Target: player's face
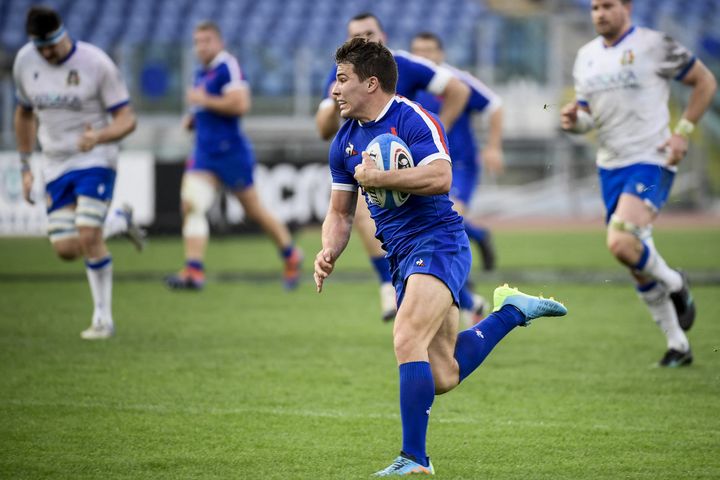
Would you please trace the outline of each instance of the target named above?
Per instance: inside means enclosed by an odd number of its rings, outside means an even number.
[[[364,120],[363,113],[363,108],[366,102],[367,96],[368,79],[361,81],[355,72],[352,64],[342,63],[338,65],[336,76],[336,81],[333,87],[332,92],[333,97],[339,106],[340,114],[343,118],[352,118]]]
[[[348,39],[356,38],[358,37],[367,39],[369,41],[384,44],[386,40],[385,34],[381,29],[377,21],[371,17],[360,20],[355,20],[348,23]]]
[[[73,43],[65,35],[57,44],[39,47],[36,47],[41,56],[49,63],[54,64],[58,64],[69,55]]]
[[[411,52],[414,54],[432,61],[437,64],[444,62],[444,54],[435,40],[422,38],[417,38],[412,41],[411,48]]]
[[[592,20],[597,33],[607,39],[614,39],[622,34],[630,22],[630,4],[624,4],[619,0],[592,0],[591,9]]]
[[[223,48],[223,42],[214,30],[196,30],[193,35],[194,50],[197,57],[203,65],[208,65]]]

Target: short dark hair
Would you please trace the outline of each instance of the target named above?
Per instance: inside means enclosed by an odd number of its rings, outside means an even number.
[[[353,21],[359,21],[364,20],[370,18],[374,19],[377,23],[381,31],[385,32],[384,31],[383,25],[377,16],[370,12],[362,12],[352,17],[348,22],[348,24]]]
[[[443,44],[441,38],[436,34],[428,31],[424,31],[416,34],[413,38],[413,40],[417,39],[424,40],[430,40],[435,42],[440,50],[443,50]]]
[[[391,52],[384,46],[377,42],[370,42],[366,39],[358,37],[349,40],[336,50],[335,58],[336,64],[351,64],[359,79],[363,81],[373,76],[377,78],[382,90],[387,93],[395,93],[398,75],[397,65]]]
[[[218,38],[222,38],[222,34],[220,29],[218,25],[214,22],[210,20],[203,20],[198,23],[195,27],[195,31],[212,31],[217,34]]]
[[[26,19],[26,33],[30,36],[42,39],[46,38],[50,34],[56,32],[62,25],[62,20],[58,13],[50,7],[42,6],[32,6],[28,12]]]

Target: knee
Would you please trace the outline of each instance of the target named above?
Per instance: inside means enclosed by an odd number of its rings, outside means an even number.
[[[97,228],[79,228],[79,244],[82,251],[89,253],[95,251],[102,242],[103,241],[101,229]]]
[[[421,350],[422,348],[417,339],[413,335],[402,332],[397,332],[394,336],[393,342],[395,355],[399,363],[404,363],[413,360],[417,356],[417,352]]]
[[[607,248],[610,253],[617,258],[621,256],[624,251],[625,251],[627,242],[623,238],[616,236],[609,236],[606,243]]]
[[[61,259],[67,261],[71,261],[77,259],[81,253],[77,239],[72,240],[68,240],[56,242],[52,244],[54,250],[57,256]]]

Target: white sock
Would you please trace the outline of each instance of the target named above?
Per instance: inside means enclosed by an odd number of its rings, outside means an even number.
[[[128,230],[128,221],[127,217],[121,209],[115,209],[107,214],[103,227],[103,237],[105,239],[124,233]]]
[[[677,314],[671,300],[670,301],[668,290],[660,283],[654,283],[648,290],[642,291],[638,290],[638,294],[648,307],[653,318],[657,324],[666,336],[668,349],[674,349],[683,352],[689,351],[689,342],[685,334],[678,323]]]
[[[112,310],[112,257],[108,254],[106,257],[95,260],[86,259],[86,270],[94,305],[94,310],[92,324],[96,327],[100,326],[113,327]]]
[[[663,283],[671,293],[678,291],[682,288],[683,282],[682,277],[679,272],[669,267],[655,247],[651,236],[643,240],[645,251],[643,254],[644,260],[642,258],[640,263],[645,263],[636,270],[643,274],[651,277]]]

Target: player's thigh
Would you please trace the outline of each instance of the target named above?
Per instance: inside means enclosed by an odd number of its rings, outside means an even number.
[[[449,311],[453,305],[453,297],[446,284],[433,275],[421,274],[412,274],[406,279],[404,297],[395,320],[393,333],[396,352],[398,359],[409,351],[427,351],[430,344],[443,324]]]
[[[234,192],[235,196],[240,202],[247,215],[251,218],[256,219],[264,213],[264,209],[258,193],[255,187],[253,185]]]
[[[607,230],[607,243],[610,249],[619,242],[635,243],[638,238],[642,236],[641,232],[649,226],[657,216],[657,212],[639,197],[629,193],[622,193],[619,198],[616,209],[611,218]]]
[[[183,175],[181,186],[181,201],[183,214],[186,215],[194,211],[203,214],[210,209],[214,201],[216,193],[220,186],[220,182],[215,174],[208,170],[195,170],[187,170]]]

